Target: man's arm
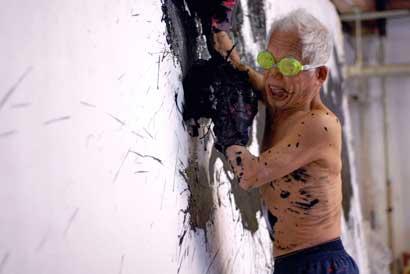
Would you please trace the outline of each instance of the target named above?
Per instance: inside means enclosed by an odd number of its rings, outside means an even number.
[[[214,34],[214,40],[215,44],[214,47],[221,55],[226,56],[231,50],[230,57],[232,64],[235,68],[239,70],[248,72],[249,77],[249,81],[253,88],[262,95],[264,91],[264,80],[263,75],[259,73],[251,67],[241,63],[239,54],[235,48],[233,48],[233,43],[228,34],[224,31],[220,31]]]
[[[307,114],[296,124],[292,126],[287,135],[270,149],[264,152],[258,157],[253,156],[245,147],[239,146],[232,146],[227,149],[227,157],[239,181],[240,186],[246,190],[260,186],[287,175],[297,169],[317,160],[332,161],[329,156],[339,152],[340,144],[341,129],[334,116],[326,115],[316,111],[312,111]]]

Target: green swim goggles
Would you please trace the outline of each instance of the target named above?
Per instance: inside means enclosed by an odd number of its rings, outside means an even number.
[[[261,51],[257,57],[257,61],[258,65],[264,69],[268,70],[274,67],[278,68],[280,73],[285,76],[294,76],[298,75],[302,71],[304,71],[316,68],[323,65],[303,65],[296,59],[292,57],[286,57],[277,62],[275,58],[271,52],[267,51]]]

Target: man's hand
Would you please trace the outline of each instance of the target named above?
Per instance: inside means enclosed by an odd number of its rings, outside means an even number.
[[[221,32],[215,33],[213,34],[214,40],[214,46],[215,50],[219,52],[222,56],[227,57],[229,53],[229,55],[230,59],[233,65],[239,70],[238,66],[240,66],[240,57],[233,43],[228,34],[224,31],[219,31]]]

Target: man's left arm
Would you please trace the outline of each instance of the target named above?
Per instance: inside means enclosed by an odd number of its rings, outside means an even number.
[[[337,153],[341,129],[334,116],[326,115],[313,111],[307,115],[297,124],[292,126],[285,137],[268,150],[264,152],[258,157],[251,154],[245,147],[239,146],[232,146],[227,149],[227,158],[232,167],[241,187],[246,190],[260,186],[287,175],[299,168],[304,166],[309,163],[320,159],[327,160],[330,154]]]

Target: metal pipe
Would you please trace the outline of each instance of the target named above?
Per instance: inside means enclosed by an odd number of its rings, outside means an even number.
[[[346,22],[350,21],[363,20],[370,20],[388,18],[394,18],[399,17],[410,16],[410,9],[404,9],[400,10],[395,10],[383,11],[369,12],[359,13],[355,12],[341,15],[340,17],[342,21]]]
[[[354,65],[345,67],[344,73],[347,78],[352,77],[363,77],[380,76],[391,76],[410,75],[410,64],[394,64],[374,65],[370,65],[360,66],[356,64]]]

